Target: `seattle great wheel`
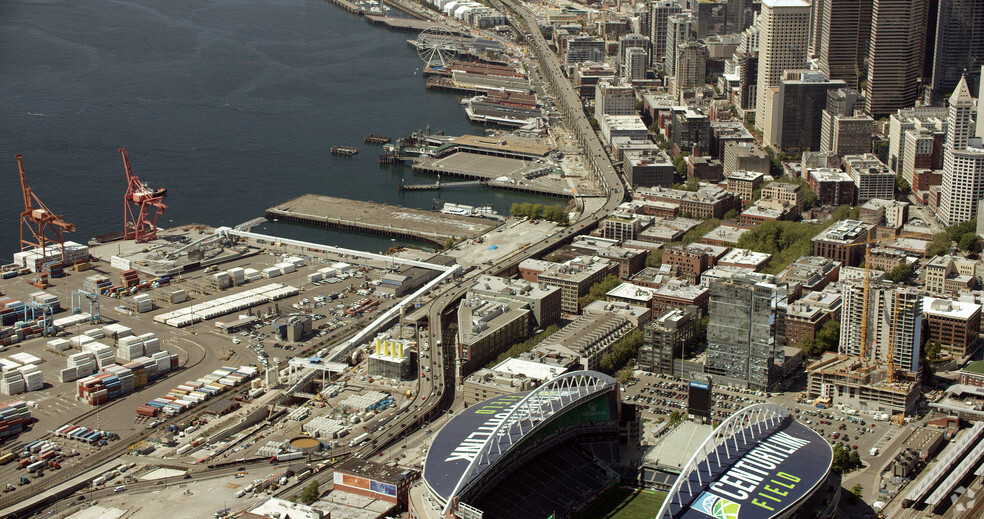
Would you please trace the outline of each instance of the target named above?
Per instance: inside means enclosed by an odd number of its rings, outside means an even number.
[[[456,50],[461,44],[451,31],[441,26],[432,26],[421,32],[417,39],[417,48],[419,56],[424,62],[426,68],[443,68],[453,59],[456,54]]]

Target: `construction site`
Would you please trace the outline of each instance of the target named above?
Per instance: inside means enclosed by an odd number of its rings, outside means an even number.
[[[862,285],[845,285],[842,291],[840,338],[837,353],[827,352],[818,360],[807,366],[809,396],[835,405],[848,407],[864,412],[886,412],[899,417],[914,414],[921,394],[919,348],[922,315],[921,294],[916,290],[886,282],[871,283],[871,247],[887,238],[881,238],[845,245],[844,249],[865,246],[864,276]]]

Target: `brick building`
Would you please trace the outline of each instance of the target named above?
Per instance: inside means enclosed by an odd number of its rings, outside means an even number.
[[[834,260],[848,266],[859,266],[864,260],[864,246],[859,244],[866,242],[875,226],[855,220],[841,220],[833,224],[812,239],[812,256],[820,256]]]

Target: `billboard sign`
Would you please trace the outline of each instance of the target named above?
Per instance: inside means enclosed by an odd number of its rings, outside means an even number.
[[[396,497],[397,493],[397,489],[395,485],[388,484],[380,482],[374,480],[370,480],[370,487],[371,491],[381,494],[387,495],[392,497]]]
[[[712,407],[711,387],[709,383],[690,381],[688,391],[688,415],[698,418],[702,423],[709,423],[711,420],[711,405]]]
[[[333,480],[334,484],[365,490],[369,491],[371,487],[369,479],[343,473],[336,471],[333,475]]]
[[[704,489],[689,507],[675,516],[679,519],[767,519],[784,515],[790,507],[798,504],[814,490],[826,477],[829,472],[832,460],[831,446],[818,434],[800,423],[792,421],[788,426],[758,442],[709,483],[705,480]],[[696,476],[691,479],[696,483]]]
[[[333,482],[335,486],[353,488],[368,491],[395,498],[397,495],[397,486],[381,482],[371,479],[335,471],[333,475]]]

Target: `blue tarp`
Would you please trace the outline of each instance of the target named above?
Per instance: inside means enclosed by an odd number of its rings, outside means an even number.
[[[498,246],[494,245],[492,245],[488,247],[488,250],[494,250],[498,249]]]

